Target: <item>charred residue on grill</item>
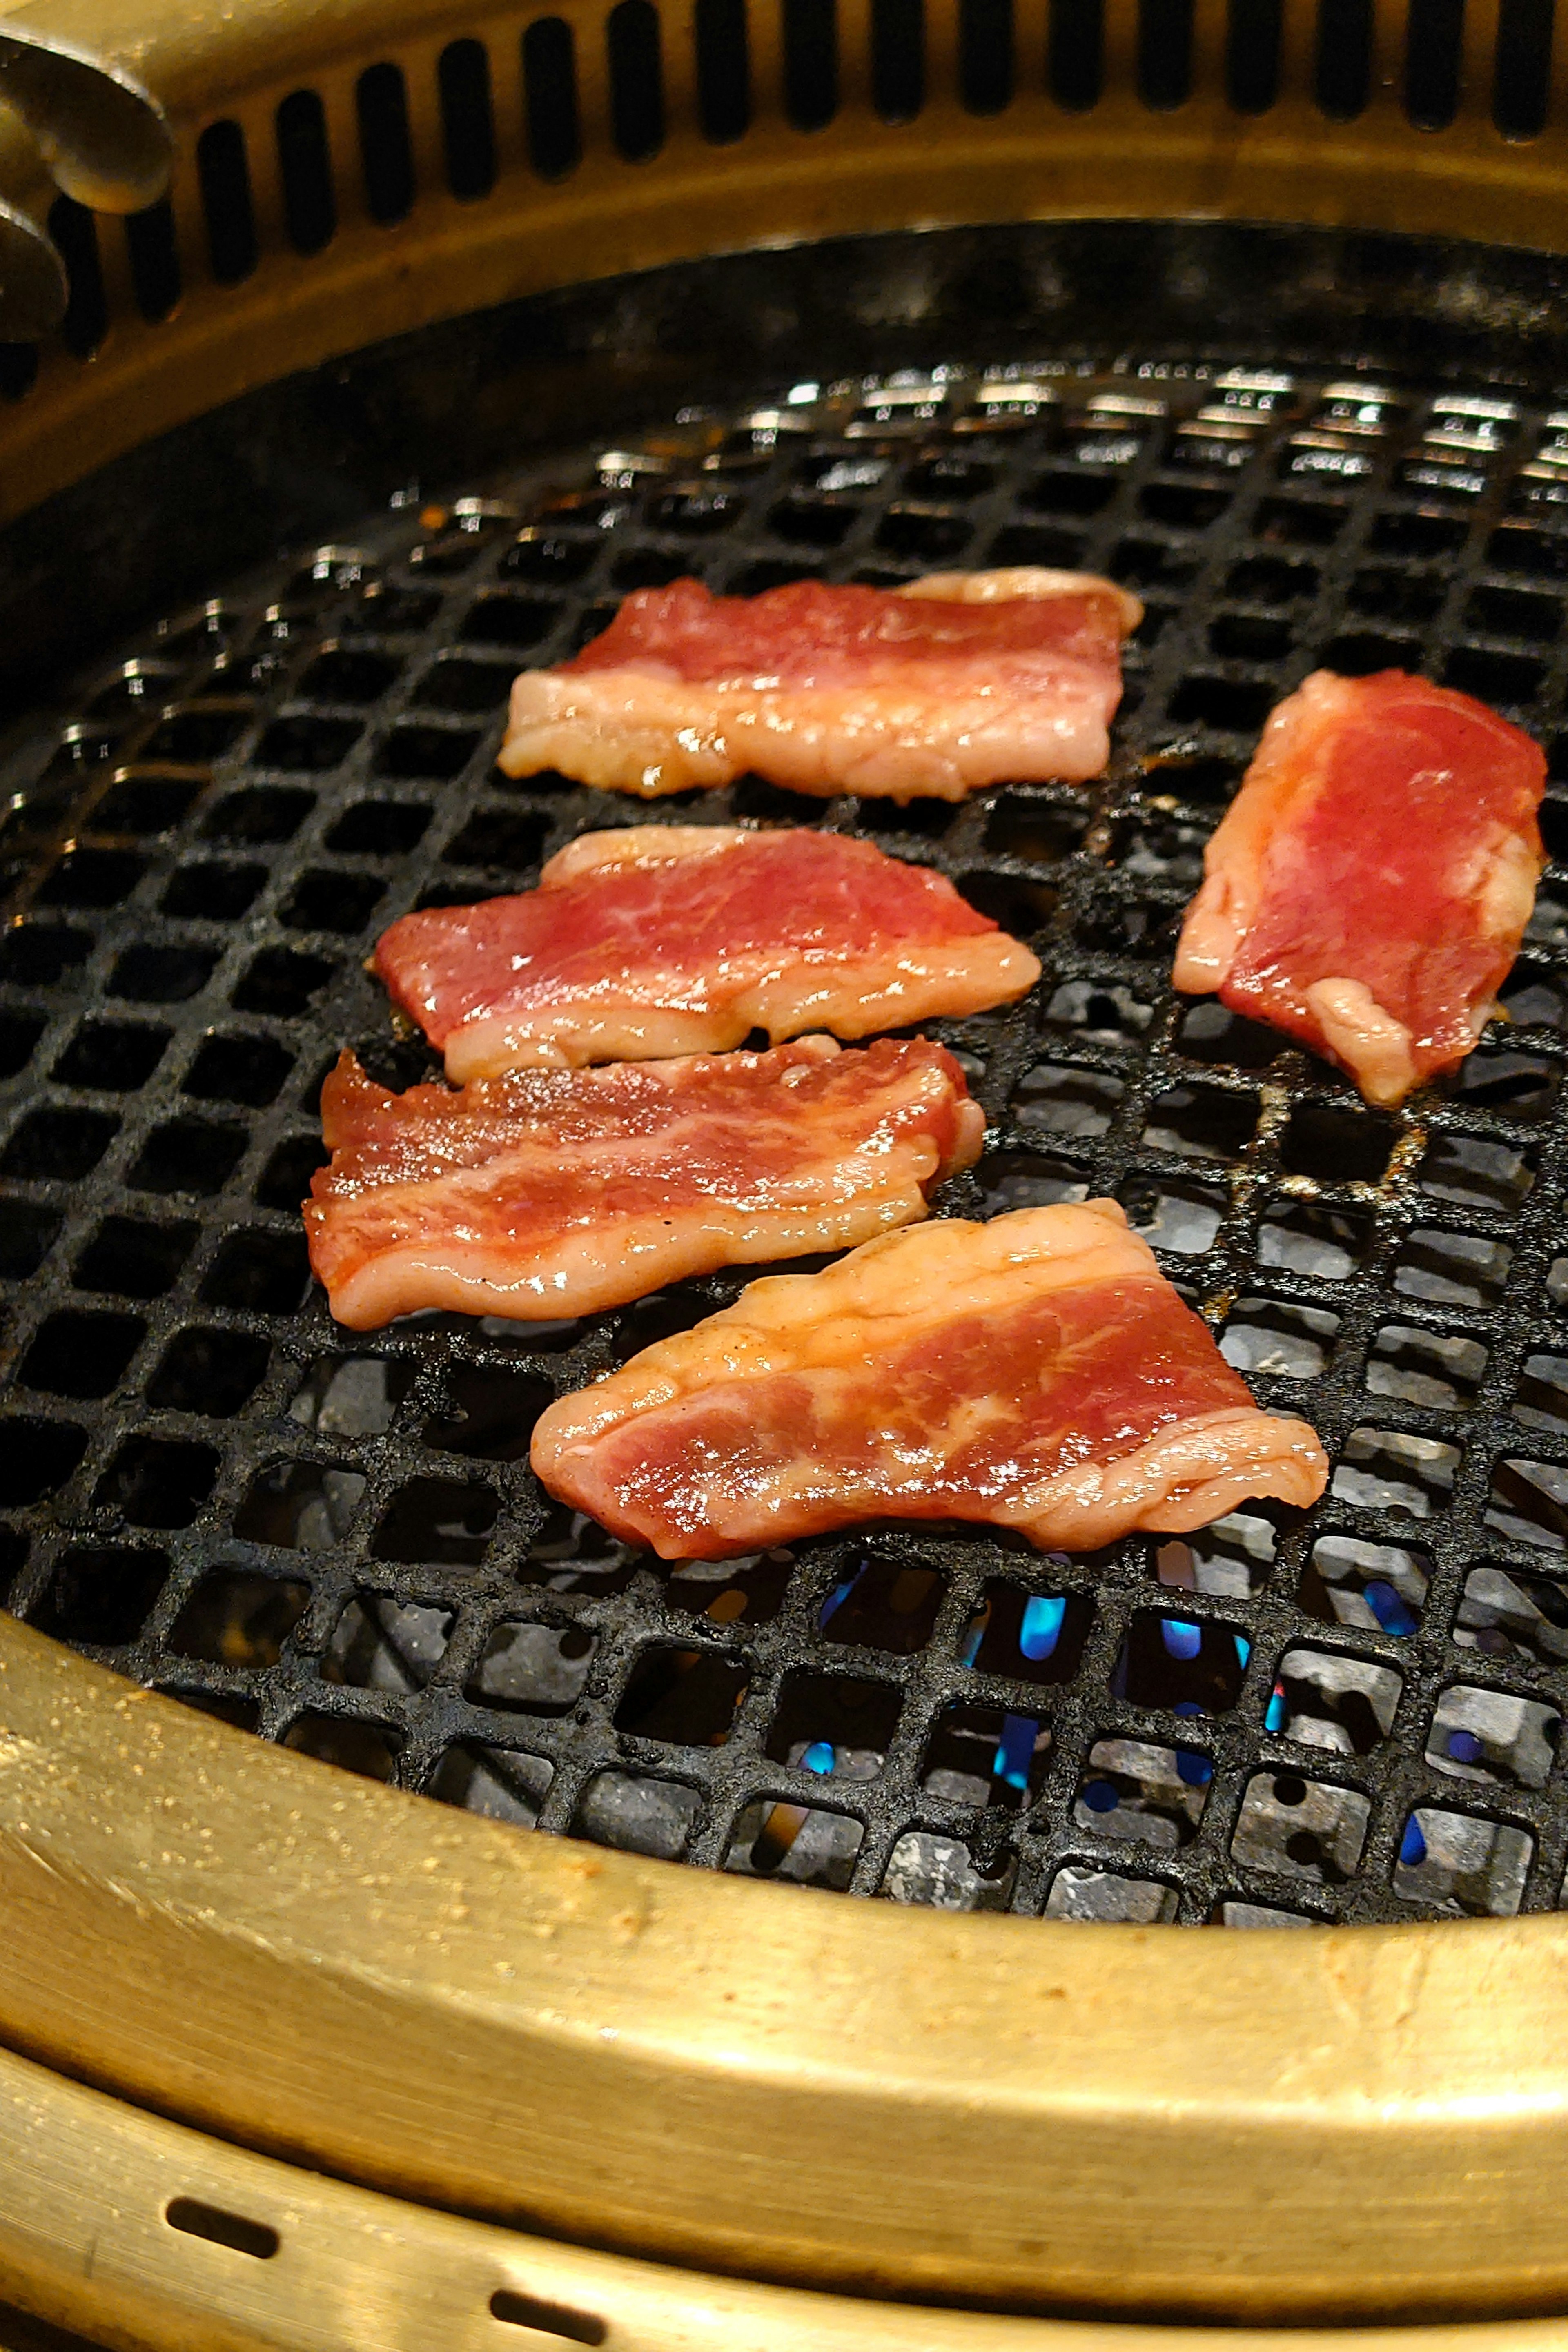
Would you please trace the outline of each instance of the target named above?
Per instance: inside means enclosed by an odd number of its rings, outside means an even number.
[[[758,1877],[1037,1916],[1253,1924],[1540,1911],[1561,1902],[1568,1826],[1557,1758],[1568,1678],[1568,1285],[1561,1082],[1568,1045],[1568,871],[1551,869],[1499,1024],[1456,1080],[1389,1117],[1284,1039],[1169,988],[1174,930],[1263,714],[1312,667],[1412,666],[1479,693],[1545,738],[1567,777],[1568,417],[1488,390],[1152,362],[1110,374],[1067,363],[804,386],[748,415],[710,415],[416,516],[407,508],[146,634],[10,759],[3,849],[16,897],[0,948],[0,1274],[8,1286],[0,1439],[0,1559],[13,1611],[146,1683],[293,1748],[508,1822]],[[1110,774],[1096,788],[1011,787],[953,807],[805,801],[751,778],[656,815],[850,827],[944,874],[1042,955],[1046,976],[1023,1005],[942,1029],[992,1121],[985,1159],[943,1194],[948,1213],[1115,1194],[1265,1402],[1310,1414],[1335,1454],[1331,1490],[1309,1516],[1256,1505],[1200,1533],[1068,1560],[980,1532],[876,1528],[736,1561],[662,1570],[549,1500],[526,1466],[531,1422],[552,1397],[731,1298],[745,1276],[724,1273],[578,1325],[535,1327],[437,1317],[351,1339],[310,1286],[296,1204],[320,1155],[316,1090],[343,1041],[398,1084],[430,1066],[393,1027],[360,960],[397,912],[527,886],[563,840],[634,812],[549,775],[514,785],[490,764],[514,665],[555,659],[601,627],[626,587],[689,572],[732,591],[809,576],[895,583],[939,564],[1064,563],[1109,572],[1146,599]],[[1546,809],[1548,846],[1568,845],[1568,802]]]

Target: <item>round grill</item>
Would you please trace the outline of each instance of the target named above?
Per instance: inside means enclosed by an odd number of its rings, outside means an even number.
[[[934,373],[780,387],[774,408],[695,415],[520,479],[397,498],[345,543],[302,552],[146,631],[4,766],[14,919],[0,946],[0,1249],[9,1286],[0,1477],[9,1609],[124,1673],[295,1748],[503,1820],[709,1867],[956,1907],[1144,1922],[1371,1921],[1551,1909],[1561,1902],[1568,1808],[1555,1765],[1568,1636],[1568,1285],[1559,1091],[1568,1022],[1568,898],[1550,871],[1499,1022],[1454,1083],[1389,1116],[1280,1037],[1169,988],[1172,948],[1204,849],[1270,707],[1311,667],[1425,669],[1551,739],[1568,665],[1568,418],[1492,392],[1359,373],[1056,362],[990,376],[958,357]],[[654,817],[826,825],[935,867],[1043,957],[1046,977],[1023,1005],[942,1025],[992,1122],[984,1161],[943,1192],[938,1213],[971,1216],[1101,1192],[1117,1197],[1264,1402],[1312,1419],[1334,1456],[1331,1491],[1310,1515],[1256,1506],[1196,1536],[1067,1559],[982,1532],[876,1528],[717,1567],[658,1568],[551,1502],[526,1466],[530,1426],[547,1401],[734,1297],[748,1274],[724,1274],[564,1328],[427,1317],[365,1338],[340,1331],[310,1283],[296,1206],[321,1154],[315,1098],[341,1044],[398,1085],[431,1068],[360,966],[379,930],[405,908],[519,889],[578,831]],[[742,593],[805,576],[893,583],[936,567],[1013,562],[1103,570],[1146,599],[1110,775],[1098,788],[1012,787],[953,806],[804,801],[757,781],[642,807],[542,776],[516,786],[491,765],[510,676],[584,643],[627,590],[689,573]]]

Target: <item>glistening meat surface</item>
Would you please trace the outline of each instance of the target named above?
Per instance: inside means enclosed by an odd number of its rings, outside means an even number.
[[[896,590],[803,582],[749,597],[716,597],[691,578],[630,594],[605,632],[565,665],[519,676],[499,764],[516,777],[551,768],[584,782],[650,797],[694,787],[714,788],[751,771],[802,793],[957,799],[998,781],[1082,780],[1100,774],[1109,757],[1108,726],[1121,696],[1121,643],[1142,617],[1139,601],[1107,580],[1023,566],[989,572],[933,574]]]
[[[547,862],[537,890],[468,906],[416,912],[395,922],[377,945],[374,964],[395,1002],[444,1053],[447,1075],[458,1082],[511,1066],[562,1066],[727,1050],[761,1027],[773,1043],[817,1028],[848,1038],[987,1008],[1024,994],[1040,972],[1037,958],[977,911],[939,874],[889,858],[867,843],[811,831],[647,825],[581,836]]]
[[[1373,1103],[1396,1105],[1414,1086],[1468,1055],[1495,1008],[1495,994],[1518,952],[1544,859],[1536,819],[1545,779],[1545,756],[1529,738],[1469,697],[1392,670],[1357,680],[1318,672],[1274,712],[1238,795],[1205,849],[1205,879],[1186,917],[1173,976],[1180,990],[1216,993],[1232,1009],[1272,1024],[1341,1063]]]
[[[620,1370],[550,1408],[533,1433],[532,1465],[547,1488],[625,1539],[650,1546],[663,1557],[717,1559],[873,1518],[983,1520],[1020,1530],[1037,1545],[1092,1549],[1132,1529],[1187,1532],[1255,1496],[1308,1505],[1322,1492],[1329,1466],[1315,1433],[1304,1423],[1263,1412],[1111,1201],[1016,1212],[983,1225],[941,1221],[872,1242],[821,1275],[759,1280],[729,1309],[639,1355]]]
[[[819,1036],[773,1050],[573,1072],[512,1072],[453,1092],[425,1085],[399,1096],[379,1087],[346,1052],[322,1089],[323,1129],[333,1160],[315,1176],[304,1214],[312,1262],[339,1321],[363,1330],[423,1307],[535,1319],[574,1317],[640,1297],[663,1284],[729,1264],[757,1263],[851,1245],[922,1216],[931,1187],[979,1157],[984,1121],[952,1056],[932,1044],[883,1042],[848,1053]]]

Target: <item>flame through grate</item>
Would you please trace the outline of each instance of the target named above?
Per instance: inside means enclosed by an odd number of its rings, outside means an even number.
[[[1168,986],[1179,919],[1266,710],[1311,667],[1415,667],[1494,703],[1542,736],[1568,777],[1568,420],[1488,393],[1153,364],[799,385],[774,410],[680,425],[433,512],[410,499],[332,547],[169,621],[89,683],[66,726],[33,730],[3,774],[14,921],[0,940],[0,1271],[8,1286],[0,1438],[0,1562],[12,1611],[126,1673],[289,1746],[505,1820],[724,1869],[963,1907],[1136,1920],[1396,1919],[1557,1907],[1568,1851],[1560,1714],[1568,1688],[1568,1266],[1560,1089],[1568,1046],[1568,871],[1549,871],[1507,1007],[1458,1081],[1389,1116],[1285,1041]],[[568,1327],[430,1318],[365,1338],[340,1332],[310,1285],[296,1206],[320,1153],[315,1096],[342,1042],[399,1084],[425,1071],[360,962],[399,911],[523,887],[576,831],[646,816],[849,827],[943,873],[1043,956],[1045,979],[1022,1007],[942,1025],[992,1122],[985,1159],[942,1196],[950,1214],[1114,1193],[1264,1402],[1313,1419],[1335,1456],[1331,1491],[1310,1515],[1258,1506],[1197,1536],[1067,1560],[982,1532],[871,1529],[714,1568],[657,1569],[543,1496],[526,1464],[531,1423],[549,1399],[733,1297],[745,1276],[723,1274]],[[490,765],[510,676],[595,634],[624,591],[689,572],[743,592],[808,575],[892,583],[937,565],[1019,562],[1108,570],[1147,599],[1110,779],[1095,789],[1016,787],[952,806],[806,803],[754,781],[643,809],[543,777],[515,787]],[[1568,803],[1544,812],[1549,849],[1568,855]]]

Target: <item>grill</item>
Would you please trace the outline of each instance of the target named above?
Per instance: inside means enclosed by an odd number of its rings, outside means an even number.
[[[1312,667],[1420,668],[1490,701],[1549,744],[1548,851],[1567,862],[1568,110],[1537,0],[656,0],[191,12],[121,0],[24,0],[1,24],[0,373],[0,859],[11,912],[0,937],[0,2297],[95,2339],[408,2352],[563,2340],[627,2352],[1009,2352],[1131,2321],[1530,2320],[1563,2302],[1564,1660],[1568,1660],[1568,1244],[1563,1242],[1568,887],[1553,865],[1500,1022],[1454,1081],[1389,1117],[1284,1041],[1168,989],[1175,928],[1267,709]],[[319,1154],[318,1087],[342,1044],[399,1086],[430,1068],[362,966],[396,913],[520,887],[574,834],[651,812],[491,765],[510,676],[584,642],[628,588],[694,572],[720,590],[1023,561],[1108,571],[1146,601],[1110,775],[1094,789],[1012,788],[961,807],[801,802],[755,782],[656,806],[655,820],[828,824],[935,867],[1041,954],[1046,978],[1025,1005],[943,1028],[987,1113],[988,1149],[938,1214],[1113,1193],[1265,1402],[1313,1419],[1335,1460],[1322,1504],[1067,1560],[976,1531],[874,1528],[742,1562],[657,1570],[552,1505],[527,1470],[528,1427],[547,1401],[735,1296],[739,1271],[556,1329],[440,1318],[348,1336],[309,1285],[297,1206]],[[1169,1935],[1166,1923],[1320,1932]]]
[[[1212,829],[1269,705],[1313,666],[1422,667],[1548,734],[1563,696],[1568,416],[1477,386],[1154,359],[1110,371],[1060,360],[784,385],[765,406],[655,422],[628,445],[368,516],[354,533],[163,619],[88,680],[64,727],[26,740],[5,773],[19,909],[0,954],[10,1105],[0,1155],[12,1309],[0,1454],[12,1610],[128,1674],[297,1749],[504,1820],[720,1869],[956,1907],[1127,1921],[1363,1921],[1550,1909],[1561,1901],[1568,1805],[1555,1761],[1568,1643],[1568,1258],[1561,1257],[1568,901],[1550,874],[1500,1024],[1443,1097],[1391,1117],[1274,1034],[1169,988],[1172,943]],[[531,1423],[547,1401],[737,1295],[738,1271],[559,1328],[439,1317],[356,1340],[310,1295],[296,1204],[320,1153],[313,1103],[341,1040],[395,1084],[427,1073],[361,965],[393,915],[530,885],[543,856],[629,807],[547,777],[518,789],[491,762],[516,664],[560,658],[602,627],[619,593],[691,572],[742,593],[810,575],[890,583],[948,562],[1088,564],[1147,598],[1112,772],[1098,791],[1012,788],[965,805],[810,803],[757,781],[668,803],[679,822],[824,823],[933,866],[1043,955],[1047,978],[1023,1005],[944,1028],[993,1123],[985,1159],[942,1195],[946,1214],[1113,1193],[1267,1402],[1310,1413],[1334,1451],[1331,1491],[1311,1515],[1263,1506],[1192,1539],[1044,1559],[985,1533],[886,1529],[670,1575],[549,1501],[525,1464]]]

